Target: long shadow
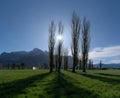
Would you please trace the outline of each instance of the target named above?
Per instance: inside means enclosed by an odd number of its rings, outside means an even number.
[[[120,79],[120,75],[116,75],[104,73],[94,73],[96,74],[108,76],[119,77]]]
[[[56,74],[56,77],[50,82],[45,90],[46,92],[49,96],[49,98],[97,98],[100,96],[98,95],[93,92],[86,90],[86,89],[75,86],[74,83],[77,81],[75,80],[74,80],[70,77],[66,76],[66,75],[62,73],[58,74],[60,73]]]
[[[24,92],[25,94],[24,89],[28,87],[32,87],[35,86],[33,87],[37,86],[33,83],[36,81],[40,81],[44,79],[44,78],[50,74],[51,73],[42,73],[44,74],[35,75],[27,78],[14,81],[8,83],[4,83],[0,84],[0,98],[8,98],[8,97],[12,98],[12,96],[14,96],[18,94],[24,94]]]
[[[120,79],[116,79],[104,77],[99,76],[91,74],[89,74],[77,73],[79,74],[92,79],[96,79],[101,81],[109,83],[109,84],[116,85],[120,84]]]

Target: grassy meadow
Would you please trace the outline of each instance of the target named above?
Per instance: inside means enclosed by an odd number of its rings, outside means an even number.
[[[48,70],[0,70],[0,98],[120,98],[120,70],[89,70],[85,73],[84,73],[81,71],[76,71],[76,73],[72,73],[71,71],[66,71],[62,70],[60,74],[56,72],[51,73],[50,74]]]

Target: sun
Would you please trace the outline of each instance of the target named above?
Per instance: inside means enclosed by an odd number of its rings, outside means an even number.
[[[58,35],[57,38],[58,40],[62,40],[63,39],[62,35]]]

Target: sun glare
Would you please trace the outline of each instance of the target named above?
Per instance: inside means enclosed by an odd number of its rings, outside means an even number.
[[[62,40],[63,39],[62,35],[58,35],[57,38],[58,40]]]

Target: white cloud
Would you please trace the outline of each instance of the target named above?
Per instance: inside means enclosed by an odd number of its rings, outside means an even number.
[[[98,48],[94,48],[93,51],[99,52],[103,50],[102,49],[101,47],[96,47]]]
[[[106,47],[102,48],[100,47],[92,49],[94,50],[90,52],[89,55],[91,59],[100,58],[112,57],[116,56],[120,56],[120,46],[114,46],[110,47]]]
[[[94,64],[101,62],[99,61],[102,60],[102,62],[106,64],[115,63],[120,63],[120,45],[116,46],[106,47],[98,47],[93,49],[89,54],[89,58],[93,60],[94,62]],[[69,49],[69,55],[71,55],[71,49]]]
[[[111,60],[110,63],[120,63],[120,60]]]

